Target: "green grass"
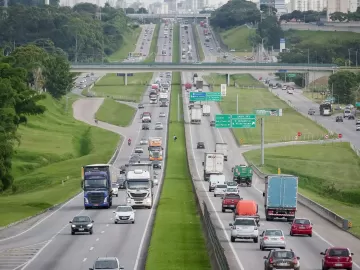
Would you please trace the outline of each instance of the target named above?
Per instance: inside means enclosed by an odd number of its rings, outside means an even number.
[[[238,26],[240,27],[233,28],[226,31],[221,32],[220,35],[222,39],[223,43],[227,45],[229,49],[234,49],[237,51],[243,51],[252,52],[252,47],[249,38],[251,35],[255,34],[256,29],[249,29],[248,27],[244,26]]]
[[[201,42],[197,28],[195,24],[192,24],[192,29],[195,35],[195,43],[199,56],[198,54],[199,58],[199,61],[202,62],[205,60],[205,57]]]
[[[65,100],[56,101],[48,96],[46,100],[40,102],[48,109],[42,116],[29,116],[27,126],[20,126],[21,144],[16,149],[16,153],[13,160],[14,189],[15,193],[7,192],[0,196],[0,226],[5,226],[11,223],[33,215],[55,204],[65,201],[80,191],[80,167],[85,164],[108,162],[120,137],[116,134],[95,127],[91,127],[76,120],[72,117],[72,102],[76,99],[72,96],[68,104],[68,112],[65,114]],[[62,186],[62,180],[66,181]]]
[[[169,139],[167,163],[166,173],[163,185],[163,189],[157,211],[146,263],[146,270],[163,270],[168,269],[177,270],[194,269],[198,270],[211,269],[210,263],[201,226],[200,219],[197,213],[195,200],[191,182],[191,177],[188,168],[185,141],[185,130],[183,122],[177,122],[177,99],[171,98],[170,116],[171,124],[169,124],[169,131],[170,137],[174,134],[178,134],[178,139],[176,143]],[[174,98],[181,92],[181,86],[173,84],[171,94]],[[180,73],[172,73],[176,76],[180,77]]]
[[[296,43],[300,45],[304,48],[308,45],[310,46],[314,44],[320,45],[334,43],[340,43],[350,41],[354,41],[354,39],[360,41],[360,34],[352,32],[332,31],[318,31],[296,30],[291,30],[287,31],[284,31],[286,40],[286,46],[292,47],[291,45]]]
[[[158,48],[157,44],[160,30],[160,24],[157,24],[155,27],[153,34],[153,35],[149,51],[148,56],[145,60],[144,62],[146,63],[150,63],[155,62],[156,57],[158,53]]]
[[[329,143],[331,144],[313,145],[299,145],[265,149],[265,166],[260,169],[266,173],[277,173],[277,168],[280,167],[282,172],[299,176],[299,192],[334,212],[345,218],[349,218],[353,223],[352,232],[360,236],[360,167],[360,159],[350,147],[348,143]],[[253,150],[244,154],[247,160],[255,165],[260,163],[260,150]]]
[[[283,108],[283,116],[279,117],[265,117],[265,143],[284,141],[293,141],[298,132],[302,132],[302,140],[309,140],[323,138],[324,134],[328,133],[325,129],[321,127],[314,122],[295,111],[285,102],[281,100],[264,88],[258,88],[258,81],[248,75],[239,75],[236,79],[237,84],[244,88],[227,87],[227,95],[220,103],[220,108],[224,114],[236,114],[237,96],[238,95],[239,114],[253,114],[253,109],[260,108]],[[258,119],[256,128],[244,129],[233,129],[236,138],[244,144],[260,144],[261,135],[260,132],[260,123]],[[219,87],[215,86],[213,91],[220,91]],[[217,84],[226,82],[218,79]],[[206,81],[212,83],[209,77]],[[255,87],[251,87],[252,82]]]
[[[90,91],[95,92],[96,96],[109,97],[114,99],[126,101],[139,102],[143,95],[147,85],[151,82],[152,73],[134,73],[133,76],[128,76],[128,85],[125,85],[124,77],[120,77],[115,74],[108,74],[105,76],[98,82],[95,85]]]
[[[103,103],[99,109],[96,113],[96,119],[105,122],[118,126],[120,126],[125,127],[130,125],[133,119],[136,112],[135,108],[125,104],[120,103],[112,99],[105,99]]]
[[[249,74],[238,74],[234,75],[230,75],[230,85],[234,87],[235,83],[239,86],[249,87],[264,88],[264,84],[257,80]],[[226,84],[226,76],[228,75],[220,74],[215,74],[213,73],[208,76],[204,76],[204,78],[207,82],[216,86],[220,86],[220,84]]]
[[[124,60],[128,57],[129,52],[134,52],[136,45],[137,42],[142,29],[139,27],[133,30],[126,33],[125,34],[123,38],[124,42],[120,49],[107,58],[111,62],[120,62]]]
[[[173,30],[173,44],[172,61],[174,63],[180,63],[180,26],[179,24],[175,24]]]

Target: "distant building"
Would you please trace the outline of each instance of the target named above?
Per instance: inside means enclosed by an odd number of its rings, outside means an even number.
[[[350,4],[348,0],[327,0],[327,20],[330,21],[330,15],[333,13],[337,12],[348,13],[348,12],[350,9]]]
[[[271,6],[272,7],[276,9],[277,9],[278,13],[281,14],[287,13],[287,8],[285,2],[285,0],[260,0],[259,2],[260,6],[263,5]]]

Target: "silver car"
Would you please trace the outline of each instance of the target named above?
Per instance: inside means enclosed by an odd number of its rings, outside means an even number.
[[[268,229],[264,231],[263,231],[261,235],[260,236],[260,249],[263,250],[270,248],[278,248],[285,249],[286,247],[286,243],[285,236],[282,230],[276,229]]]
[[[216,185],[216,186],[214,190],[214,197],[220,196],[222,197],[225,193],[227,189],[227,185],[223,184],[220,184]]]
[[[130,223],[134,224],[135,222],[135,211],[131,206],[125,205],[121,205],[117,207],[115,211],[113,211],[114,215],[114,222],[115,224],[122,223]]]
[[[155,124],[155,130],[162,130],[163,128],[163,127],[162,123],[158,122]]]
[[[146,138],[142,138],[140,141],[140,145],[147,145],[148,144],[148,140]]]
[[[238,195],[239,193],[239,191],[237,187],[227,187],[226,192],[224,193],[229,194],[233,194]]]
[[[110,270],[115,270],[124,269],[124,267],[120,266],[119,263],[118,259],[115,257],[99,257],[95,262],[92,268],[89,268],[89,270],[105,269]]]

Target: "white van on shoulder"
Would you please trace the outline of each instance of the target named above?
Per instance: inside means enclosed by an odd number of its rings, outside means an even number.
[[[209,185],[209,192],[213,191],[215,189],[216,185],[221,184],[219,185],[224,185],[226,181],[225,179],[225,175],[219,174],[212,174],[211,176],[210,174]]]

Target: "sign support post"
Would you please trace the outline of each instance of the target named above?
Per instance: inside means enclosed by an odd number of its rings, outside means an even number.
[[[262,116],[261,121],[261,166],[265,165],[264,164],[264,119]]]
[[[239,112],[238,108],[239,110],[238,105],[238,93],[237,95],[237,104],[236,102],[237,107],[236,105],[237,110],[236,111],[238,115],[239,113]]]

